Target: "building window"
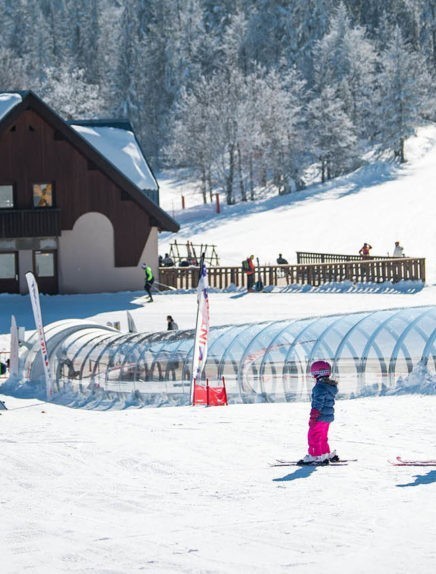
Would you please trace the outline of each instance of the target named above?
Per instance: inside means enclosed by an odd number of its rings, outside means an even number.
[[[33,184],[33,203],[34,207],[53,207],[53,187],[52,183],[39,183],[37,184]]]
[[[16,253],[0,253],[0,279],[16,279]]]
[[[14,207],[13,189],[13,185],[0,185],[0,209],[2,208],[6,209],[9,208],[9,209]]]
[[[55,273],[55,254],[52,252],[43,252],[39,251],[35,253],[35,269],[37,277],[54,277]]]

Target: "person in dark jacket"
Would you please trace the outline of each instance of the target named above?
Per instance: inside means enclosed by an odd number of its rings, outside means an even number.
[[[311,367],[311,374],[316,380],[312,393],[312,399],[309,423],[308,440],[309,447],[307,455],[297,463],[300,465],[315,464],[327,464],[330,462],[338,462],[339,458],[335,451],[331,452],[328,442],[328,433],[330,424],[334,419],[334,415],[335,397],[338,391],[337,385],[336,381],[330,379],[331,371],[331,367],[329,363],[325,361],[315,361]]]
[[[178,326],[177,324],[172,317],[173,316],[168,315],[167,318],[167,330],[178,330]]]

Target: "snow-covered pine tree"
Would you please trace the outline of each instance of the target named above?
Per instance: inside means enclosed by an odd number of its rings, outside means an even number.
[[[83,70],[77,69],[70,70],[65,65],[56,68],[52,67],[45,70],[45,75],[44,82],[37,86],[35,90],[41,98],[66,120],[77,119],[83,119],[99,117],[104,106],[99,93],[99,86],[95,84],[90,84],[85,81]]]
[[[313,154],[321,164],[321,181],[324,182],[345,172],[350,169],[356,157],[356,144],[357,140],[354,127],[348,115],[344,112],[342,100],[338,96],[334,88],[327,86],[322,91],[319,97],[314,98],[308,105],[308,120],[310,127],[310,133]]]
[[[412,51],[404,41],[400,28],[396,26],[381,58],[381,71],[379,75],[380,90],[379,127],[378,135],[384,149],[391,149],[402,163],[406,160],[404,150],[405,139],[413,134],[427,99],[431,85],[431,79],[426,67],[424,59],[419,53]]]
[[[353,27],[344,4],[342,2],[331,17],[328,33],[316,44],[313,55],[314,61],[314,88],[319,94],[326,86],[335,87],[337,96],[343,101],[343,110],[351,120],[356,130],[357,135],[363,138],[370,137],[373,132],[372,120],[374,107],[376,103],[375,76],[377,59],[374,47],[370,41],[366,38],[364,29],[360,27]]]

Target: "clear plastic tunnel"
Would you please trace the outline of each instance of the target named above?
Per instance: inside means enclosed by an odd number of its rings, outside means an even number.
[[[418,365],[425,365],[430,374],[435,372],[436,354],[436,306],[370,311],[349,314],[250,324],[212,327],[209,335],[208,354],[204,376],[212,384],[225,378],[229,402],[290,401],[307,399],[313,383],[307,375],[310,362],[320,358],[331,361],[334,377],[338,380],[341,396],[351,396],[379,392],[393,386],[399,377],[405,377]],[[50,368],[56,391],[67,389],[90,393],[103,390],[109,393],[128,395],[133,393],[147,404],[188,404],[194,334],[193,330],[126,334],[109,327],[78,320],[67,320],[48,325],[45,329]],[[44,378],[43,366],[36,332],[21,349],[20,362],[23,382],[36,388]]]

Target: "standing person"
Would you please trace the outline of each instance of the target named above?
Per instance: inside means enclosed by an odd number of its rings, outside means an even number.
[[[364,243],[364,244],[360,250],[359,249],[359,254],[364,258],[368,258],[370,255],[370,251],[372,250],[372,246],[370,244],[366,243]]]
[[[405,257],[404,250],[404,248],[400,245],[399,241],[396,241],[395,243],[395,247],[393,252],[393,256],[394,258]]]
[[[142,264],[142,269],[144,270],[145,276],[145,281],[144,288],[148,295],[148,302],[153,302],[153,298],[151,292],[151,288],[154,282],[154,276],[150,266],[149,266],[145,263]]]
[[[298,461],[297,465],[326,464],[339,461],[336,451],[330,452],[328,441],[328,433],[330,424],[334,419],[334,413],[335,397],[338,391],[337,382],[330,379],[331,367],[329,363],[321,360],[313,363],[310,370],[312,375],[316,380],[315,384],[312,391],[312,399],[309,423],[308,440],[308,454],[302,459]]]
[[[178,330],[178,325],[174,320],[171,315],[168,315],[167,318],[167,330]]]
[[[253,292],[254,281],[255,277],[255,272],[254,255],[250,255],[247,259],[242,262],[242,266],[243,270],[246,274],[247,278],[247,292]]]
[[[288,265],[288,261],[284,258],[283,257],[281,253],[279,253],[279,255],[276,261],[278,265]],[[289,269],[287,271],[283,271],[281,272],[286,279],[286,283],[289,284],[289,280],[290,276]]]

